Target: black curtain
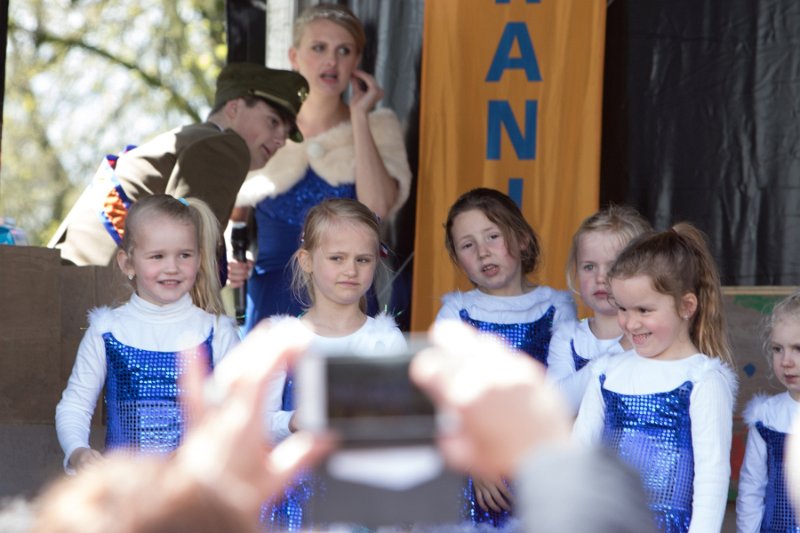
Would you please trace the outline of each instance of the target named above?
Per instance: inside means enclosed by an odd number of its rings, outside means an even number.
[[[266,49],[265,41],[266,27],[266,0],[226,0],[226,17],[227,25],[226,29],[228,48],[227,63],[240,62],[250,62],[264,64]]]
[[[708,234],[725,285],[800,285],[800,61],[800,3],[793,0],[660,0],[634,1],[616,0],[610,4],[608,15],[602,178],[603,200],[623,201],[637,208],[661,230],[682,219],[696,224]]]

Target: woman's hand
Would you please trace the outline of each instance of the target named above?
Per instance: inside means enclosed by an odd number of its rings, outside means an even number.
[[[248,279],[253,266],[253,261],[249,259],[243,263],[232,258],[228,260],[228,267],[227,286],[234,289],[241,288]]]
[[[383,90],[378,84],[376,79],[371,75],[361,70],[356,70],[351,75],[351,88],[350,107],[351,113],[356,112],[369,113],[382,98],[384,94]]]
[[[473,485],[476,496],[476,501],[483,510],[496,512],[511,511],[511,503],[513,498],[508,487],[502,479],[498,478],[494,479],[480,478],[473,476]]]

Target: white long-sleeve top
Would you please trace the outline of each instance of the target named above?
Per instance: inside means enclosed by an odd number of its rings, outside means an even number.
[[[351,334],[340,337],[329,337],[313,334],[311,347],[319,350],[324,353],[348,353],[365,356],[402,353],[407,347],[407,341],[391,316],[382,313],[375,317],[368,317],[363,326]],[[290,436],[289,422],[295,411],[282,410],[283,392],[287,377],[287,370],[284,368],[273,376],[268,383],[264,406],[269,439],[275,444]],[[300,320],[296,318],[281,316],[270,320]]]
[[[687,381],[693,382],[689,406],[694,464],[692,515],[689,533],[705,533],[720,530],[725,513],[730,473],[730,454],[732,435],[732,413],[737,387],[735,373],[719,360],[699,353],[679,360],[660,360],[641,357],[632,350],[619,355],[598,359],[592,366],[592,378],[583,399],[573,432],[573,439],[585,445],[600,445],[605,419],[605,408],[599,376],[606,374],[605,389],[625,395],[642,395],[672,391]]]
[[[574,413],[577,413],[583,396],[591,378],[591,370],[589,364],[576,371],[572,350],[573,345],[578,355],[584,359],[592,361],[603,355],[615,355],[625,352],[624,348],[620,345],[621,336],[610,339],[598,339],[591,330],[588,317],[576,322],[568,323],[555,331],[550,346],[547,374],[549,379],[558,385],[568,402]]]
[[[204,342],[213,330],[213,359],[215,366],[239,340],[237,328],[233,320],[226,316],[213,315],[193,305],[191,297],[187,294],[175,303],[161,306],[148,302],[134,293],[128,303],[113,309],[105,307],[90,311],[89,327],[80,343],[71,375],[56,409],[56,428],[59,442],[65,454],[64,465],[68,472],[67,462],[74,450],[80,447],[89,447],[89,439],[91,419],[106,378],[107,364],[103,334],[109,332],[121,343],[141,349],[152,351],[175,352],[196,347]]]
[[[760,422],[771,429],[786,434],[791,432],[792,422],[798,411],[800,404],[791,397],[787,391],[774,396],[756,395],[748,404],[744,412],[744,418],[749,427],[744,459],[740,471],[736,507],[737,533],[759,532],[765,508],[765,497],[768,480],[767,461],[767,445],[755,427],[756,422]]]
[[[462,309],[466,310],[470,317],[475,320],[500,324],[516,324],[533,322],[545,314],[552,304],[556,310],[553,322],[553,331],[557,331],[562,325],[576,320],[576,310],[573,296],[567,291],[559,291],[547,286],[538,286],[532,291],[516,296],[496,296],[487,294],[475,289],[465,292],[457,291],[445,294],[442,298],[442,305],[435,320],[460,319],[459,313]]]

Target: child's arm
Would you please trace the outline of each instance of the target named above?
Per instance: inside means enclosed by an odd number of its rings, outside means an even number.
[[[213,355],[213,362],[215,367],[240,341],[238,327],[233,319],[227,316],[218,316],[215,321],[214,336],[212,343]]]
[[[285,368],[276,371],[269,379],[264,401],[265,426],[273,445],[276,445],[288,437],[296,429],[293,425],[295,411],[286,411],[282,409],[282,403],[283,393],[287,378],[288,372]]]
[[[604,425],[605,415],[605,406],[599,379],[599,373],[595,368],[596,365],[590,365],[590,380],[585,394],[581,402],[577,418],[573,427],[572,440],[585,447],[597,446],[601,440]]]
[[[766,444],[754,426],[749,428],[744,460],[739,474],[738,493],[736,503],[736,521],[738,533],[755,533],[759,531],[764,511],[764,499],[767,482],[767,457]]]
[[[709,370],[695,385],[690,398],[690,413],[693,451],[694,455],[694,488],[692,517],[689,533],[700,533],[720,530],[723,520],[726,507],[730,474],[730,454],[732,435],[733,388],[731,384],[735,378],[725,378],[721,370]]]
[[[89,443],[91,419],[106,377],[106,368],[105,347],[102,337],[91,327],[81,341],[69,381],[56,408],[56,429],[59,442],[65,454],[64,465],[66,473],[74,473],[76,467],[81,465],[83,452],[73,455],[79,449],[91,450]],[[94,457],[93,453],[86,457]]]

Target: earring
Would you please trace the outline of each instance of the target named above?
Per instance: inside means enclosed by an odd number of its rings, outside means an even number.
[[[134,279],[134,275],[132,274],[128,274],[128,276],[127,276],[129,281],[132,281]]]

